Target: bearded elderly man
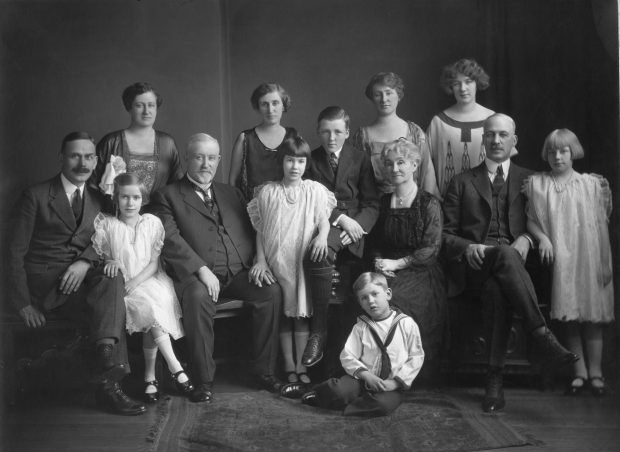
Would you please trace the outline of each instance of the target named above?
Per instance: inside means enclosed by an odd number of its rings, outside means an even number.
[[[98,384],[96,399],[101,407],[121,415],[138,415],[146,411],[143,405],[127,397],[122,390],[119,382],[129,371],[125,341],[124,281],[122,275],[112,278],[105,276],[96,253],[90,245],[94,229],[94,219],[101,209],[102,199],[99,192],[88,187],[86,183],[97,163],[94,141],[86,132],[72,132],[63,139],[61,147],[61,172],[49,180],[26,189],[17,204],[12,221],[10,239],[8,245],[10,298],[28,328],[43,328],[49,315],[74,318],[80,321],[88,320],[90,327],[90,339],[96,343],[97,366],[94,379]]]
[[[215,372],[213,356],[214,337],[213,322],[217,302],[222,296],[242,299],[252,308],[252,331],[253,372],[259,385],[274,392],[280,389],[281,384],[274,376],[277,358],[279,317],[281,310],[281,288],[273,280],[262,280],[260,286],[250,283],[249,272],[255,255],[255,234],[246,211],[246,202],[239,190],[229,185],[213,181],[220,159],[220,151],[218,141],[206,134],[200,133],[189,138],[186,154],[187,172],[185,177],[153,194],[151,203],[154,213],[160,217],[164,225],[166,234],[162,255],[182,306],[184,323],[190,356],[190,372],[196,387],[190,398],[193,402],[211,402],[213,397],[213,383]]]
[[[497,113],[484,121],[483,138],[486,154],[485,161],[478,166],[453,178],[444,200],[443,250],[451,265],[451,279],[465,283],[461,289],[468,287],[482,289],[481,297],[485,304],[485,309],[492,319],[488,338],[489,350],[489,365],[482,408],[486,412],[498,411],[505,406],[502,379],[502,373],[511,323],[511,312],[516,312],[523,318],[526,329],[532,336],[535,344],[551,365],[562,365],[577,361],[578,357],[561,346],[548,328],[538,306],[538,301],[532,282],[524,264],[533,241],[526,231],[525,197],[521,192],[522,183],[532,172],[510,162],[510,154],[517,142],[515,121],[507,115]]]

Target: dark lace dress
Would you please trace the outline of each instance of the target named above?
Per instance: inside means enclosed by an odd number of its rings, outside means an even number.
[[[397,272],[395,278],[388,278],[388,282],[393,294],[391,303],[401,309],[404,313],[413,317],[420,329],[423,346],[427,360],[431,360],[439,356],[445,326],[447,296],[443,269],[438,259],[441,244],[442,230],[442,213],[439,200],[427,192],[420,189],[410,208],[401,208],[395,209],[390,207],[391,195],[387,194],[382,197],[381,202],[379,219],[373,230],[373,256],[390,259],[407,258],[409,266]]]
[[[283,143],[274,149],[269,148],[263,145],[254,128],[243,131],[244,135],[242,169],[241,173],[235,185],[239,188],[248,200],[254,198],[254,189],[266,182],[279,180],[283,177],[281,165],[277,161],[277,151]],[[297,131],[293,128],[287,126],[283,142],[290,137],[297,135]]]

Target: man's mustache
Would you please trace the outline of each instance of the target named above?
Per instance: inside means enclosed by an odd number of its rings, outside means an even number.
[[[72,172],[80,174],[86,174],[91,172],[91,170],[89,168],[85,167],[78,167],[80,168],[76,168],[72,169]]]

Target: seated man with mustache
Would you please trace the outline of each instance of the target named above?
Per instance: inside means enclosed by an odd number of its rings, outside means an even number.
[[[255,254],[255,234],[246,210],[246,203],[239,189],[213,181],[221,157],[219,145],[216,139],[204,133],[198,133],[189,138],[186,154],[187,173],[184,178],[157,191],[151,197],[152,211],[161,219],[165,229],[165,240],[161,255],[166,264],[182,307],[184,324],[189,351],[190,373],[196,388],[190,396],[190,401],[210,403],[213,397],[213,383],[215,372],[213,356],[214,337],[213,322],[218,300],[222,297],[239,298],[251,306],[253,371],[257,385],[274,392],[279,391],[281,383],[275,376],[278,343],[279,321],[282,299],[280,286],[272,280],[264,279],[259,287],[250,282],[249,273]]]
[[[466,287],[480,291],[487,323],[488,367],[482,409],[486,412],[494,412],[504,408],[503,373],[513,311],[521,316],[526,331],[532,335],[533,343],[549,366],[561,366],[575,361],[580,358],[562,347],[549,329],[539,308],[534,286],[524,265],[533,242],[526,229],[525,197],[521,192],[522,183],[532,172],[513,163],[509,160],[517,141],[515,120],[505,114],[495,113],[484,120],[482,141],[487,155],[479,166],[455,176],[450,183],[444,199],[443,251],[450,264],[449,273],[461,293]]]
[[[85,185],[97,163],[93,137],[84,132],[72,132],[63,139],[60,158],[62,171],[51,179],[27,189],[17,203],[12,220],[8,243],[9,287],[10,299],[28,328],[45,327],[47,314],[87,321],[90,326],[89,337],[96,345],[97,366],[95,379],[98,383],[96,399],[101,408],[123,415],[137,415],[146,412],[143,405],[127,397],[122,390],[119,382],[129,371],[125,341],[125,328],[124,281],[122,275],[112,278],[105,276],[97,254],[91,246],[91,237],[94,232],[94,220],[102,206],[101,194]]]

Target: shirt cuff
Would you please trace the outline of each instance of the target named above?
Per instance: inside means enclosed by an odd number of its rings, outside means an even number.
[[[332,226],[337,227],[340,219],[344,214],[340,214],[332,223]]]
[[[364,371],[368,371],[368,369],[364,367],[359,367],[361,368],[356,369],[353,374],[352,376],[356,379],[360,380],[359,374]]]

